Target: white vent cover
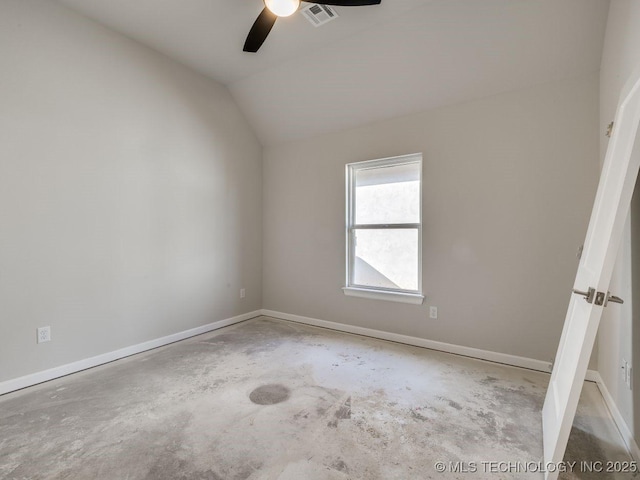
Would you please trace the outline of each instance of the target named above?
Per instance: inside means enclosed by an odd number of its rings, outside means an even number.
[[[316,4],[312,4],[301,10],[301,12],[305,18],[315,27],[322,25],[338,17],[337,12],[328,5]]]

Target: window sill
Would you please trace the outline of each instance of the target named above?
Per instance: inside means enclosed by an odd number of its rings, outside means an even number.
[[[373,299],[389,301],[412,304],[421,305],[425,299],[424,295],[411,293],[397,292],[351,287],[343,287],[344,295]]]

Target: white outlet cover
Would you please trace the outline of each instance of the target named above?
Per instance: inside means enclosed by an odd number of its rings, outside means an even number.
[[[430,313],[430,318],[435,319],[437,319],[438,315],[438,312],[437,307],[433,306],[431,306],[429,311]]]

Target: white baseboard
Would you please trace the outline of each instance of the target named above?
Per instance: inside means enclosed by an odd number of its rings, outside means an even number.
[[[0,395],[31,386],[93,367],[149,350],[205,333],[259,316],[261,312],[258,310],[250,312],[170,335],[85,359],[6,381],[0,383]]]
[[[529,358],[495,352],[436,341],[410,336],[334,322],[264,309],[260,311],[262,315],[314,326],[396,342],[469,357],[501,364],[534,370],[546,373],[551,373],[551,363]],[[588,370],[585,377],[586,381],[596,382],[600,376],[596,370]]]
[[[178,341],[208,332],[262,315],[314,326],[406,344],[502,364],[549,373],[551,365],[544,361],[457,345],[399,334],[296,315],[263,309],[254,311],[139,344],[49,369],[6,381],[0,383],[0,395],[14,391],[77,372]],[[601,377],[597,371],[588,369],[585,380],[601,383]]]
[[[613,398],[607,388],[606,385],[598,372],[596,372],[596,383],[608,409],[633,459],[640,462],[640,450],[634,438],[632,431],[626,423]]]
[[[405,335],[328,321],[263,309],[261,314],[268,316],[304,324],[355,334],[411,345],[474,358],[502,364],[550,373],[551,364],[540,360],[495,352],[430,340],[422,338]]]

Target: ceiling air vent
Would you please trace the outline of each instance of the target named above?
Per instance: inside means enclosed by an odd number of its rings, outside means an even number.
[[[301,10],[301,12],[308,21],[313,25],[317,27],[326,23],[338,17],[336,11],[329,6],[320,4],[312,4]]]

